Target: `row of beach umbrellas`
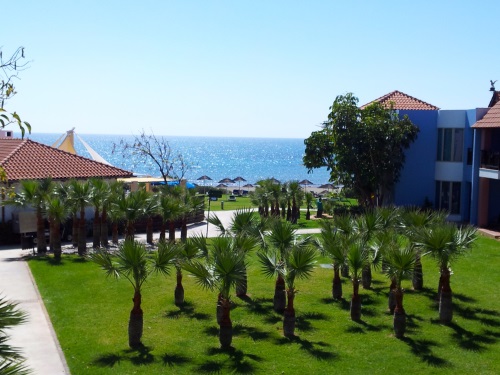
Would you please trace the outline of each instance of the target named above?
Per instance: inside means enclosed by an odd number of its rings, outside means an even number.
[[[222,188],[227,187],[227,184],[232,184],[238,182],[239,189],[241,189],[241,182],[247,182],[247,180],[239,176],[234,179],[226,178],[219,181],[217,187]],[[304,185],[306,191],[308,185],[313,185],[314,183],[309,180],[305,179],[299,182],[300,185]],[[200,181],[204,181],[204,186],[206,183],[206,181],[212,181],[212,178],[206,175],[204,175],[196,179]],[[318,187],[320,188],[329,190],[335,188],[334,184],[328,183]],[[279,183],[281,182],[273,177],[272,179],[274,183]],[[252,187],[255,185],[250,184],[246,184],[242,187]]]

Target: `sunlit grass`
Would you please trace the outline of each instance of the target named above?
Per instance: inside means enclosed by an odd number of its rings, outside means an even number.
[[[255,257],[250,258],[248,299],[233,298],[234,304],[231,314],[234,327],[233,351],[224,352],[219,349],[215,316],[216,293],[200,290],[191,277],[185,275],[184,282],[187,303],[182,309],[174,306],[175,277],[153,276],[145,285],[143,293],[144,327],[143,350],[133,351],[128,349],[127,330],[128,315],[132,306],[132,289],[126,280],[107,279],[98,266],[74,256],[64,256],[61,265],[54,265],[48,258],[36,258],[29,262],[53,323],[72,374],[212,374],[216,373],[297,374],[365,374],[405,373],[410,374],[496,374],[500,372],[500,300],[498,290],[500,283],[500,242],[480,237],[475,249],[453,267],[452,287],[454,292],[454,321],[449,327],[439,324],[437,306],[434,300],[438,279],[437,267],[430,258],[424,258],[424,291],[413,292],[408,281],[404,285],[407,289],[404,301],[409,323],[406,338],[398,341],[392,334],[392,318],[387,312],[387,296],[388,282],[385,276],[375,272],[372,290],[361,290],[363,315],[361,323],[349,320],[350,282],[345,278],[343,286],[345,301],[337,302],[331,299],[332,270],[318,266],[311,280],[297,282],[298,294],[295,301],[297,313],[297,337],[291,340],[282,336],[281,316],[271,311],[274,281],[261,276]],[[327,264],[329,260],[321,258],[318,264]]]

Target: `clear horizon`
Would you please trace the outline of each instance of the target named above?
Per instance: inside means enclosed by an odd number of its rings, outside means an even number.
[[[444,109],[469,109],[487,106],[491,96],[490,80],[500,79],[500,71],[495,63],[500,57],[499,47],[490,41],[496,34],[496,15],[500,14],[500,3],[492,0],[473,3],[464,1],[370,2],[357,0],[348,2],[322,1],[256,1],[250,2],[216,1],[88,1],[82,2],[20,0],[1,4],[6,19],[0,42],[4,58],[9,56],[22,45],[31,67],[20,73],[16,85],[18,94],[4,104],[7,111],[15,111],[39,133],[62,133],[74,127],[82,134],[136,134],[142,129],[159,135],[186,136],[280,138],[306,138],[326,120],[329,107],[337,95],[353,92],[359,99],[360,106],[396,89]]]

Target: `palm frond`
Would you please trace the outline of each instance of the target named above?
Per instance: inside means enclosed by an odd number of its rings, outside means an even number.
[[[261,265],[261,270],[263,274],[267,277],[271,278],[275,276],[279,273],[283,266],[282,262],[280,262],[279,258],[277,253],[273,251],[267,252],[258,252],[257,254],[258,260]]]
[[[163,274],[164,275],[170,275],[170,268],[178,257],[181,251],[181,246],[174,243],[161,241],[158,245],[158,250],[153,253],[153,268],[154,272]]]

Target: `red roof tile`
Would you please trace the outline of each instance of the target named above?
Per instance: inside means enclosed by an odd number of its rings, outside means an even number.
[[[4,168],[9,181],[14,181],[30,179],[39,179],[50,177],[53,179],[86,179],[92,177],[114,178],[131,177],[133,173],[122,169],[111,166],[76,155],[27,139],[0,138],[0,166]]]
[[[500,101],[498,101],[493,107],[489,109],[482,119],[475,123],[472,127],[473,128],[500,128]]]
[[[438,110],[439,108],[416,98],[396,90],[362,106],[362,109],[375,102],[378,102],[385,106],[389,107],[390,103],[392,103],[394,109],[399,110]]]

